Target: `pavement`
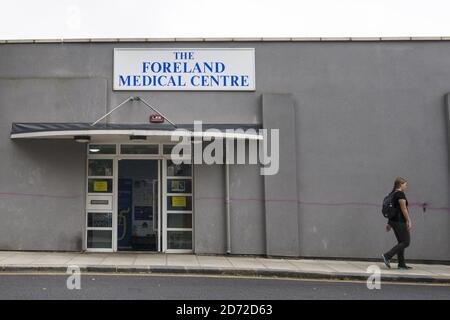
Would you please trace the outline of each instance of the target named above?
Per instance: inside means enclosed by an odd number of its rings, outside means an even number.
[[[66,272],[69,266],[78,266],[81,272],[102,273],[141,273],[192,274],[269,277],[317,279],[366,280],[373,272],[370,267],[375,266],[380,267],[380,276],[382,281],[414,282],[425,283],[450,283],[450,265],[424,264],[408,264],[414,268],[410,270],[398,270],[395,263],[390,264],[394,267],[388,270],[382,262],[330,260],[320,259],[269,258],[250,256],[227,256],[184,254],[139,253],[97,253],[75,252],[38,252],[16,251],[0,251],[0,272]]]

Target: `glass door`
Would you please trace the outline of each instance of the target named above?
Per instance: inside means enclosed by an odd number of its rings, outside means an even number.
[[[87,250],[98,251],[113,251],[113,214],[114,210],[113,203],[113,199],[115,163],[113,156],[108,155],[115,153],[115,145],[101,146],[89,145],[89,156],[87,160],[88,171],[87,184],[86,215],[86,237],[85,241]]]
[[[180,164],[174,164],[170,159],[163,159],[163,223],[164,229],[163,246],[163,250],[167,252],[192,252],[193,248],[193,205],[192,164],[188,163]]]
[[[160,160],[152,159],[140,159],[118,158],[118,190],[117,205],[118,209],[117,224],[117,251],[160,251],[158,222],[159,210],[159,166]]]
[[[88,144],[86,196],[86,220],[85,247],[87,251],[142,251],[193,252],[193,205],[193,168],[189,154],[182,164],[176,164],[170,160],[173,144],[104,143],[104,144]]]

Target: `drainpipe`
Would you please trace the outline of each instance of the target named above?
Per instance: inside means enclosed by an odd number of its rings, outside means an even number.
[[[230,199],[229,178],[229,164],[225,162],[225,197],[226,217],[226,236],[227,248],[226,252],[227,254],[231,254],[231,239],[230,208]]]

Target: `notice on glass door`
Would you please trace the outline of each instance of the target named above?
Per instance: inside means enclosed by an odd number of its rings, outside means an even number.
[[[108,188],[107,181],[100,181],[96,180],[95,182],[94,180],[94,192],[107,192],[108,190]]]
[[[180,207],[185,208],[186,206],[186,197],[184,196],[173,196],[172,199],[172,207]]]

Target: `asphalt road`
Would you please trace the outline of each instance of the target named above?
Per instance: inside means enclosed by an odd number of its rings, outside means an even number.
[[[0,299],[130,299],[134,300],[145,299],[167,299],[240,300],[252,300],[269,299],[273,300],[306,299],[390,299],[450,299],[450,285],[410,284],[402,284],[382,283],[380,290],[369,290],[364,282],[327,281],[256,278],[212,277],[190,276],[150,275],[127,275],[85,274],[81,276],[81,289],[68,290],[66,285],[68,274],[10,274],[0,273]]]

